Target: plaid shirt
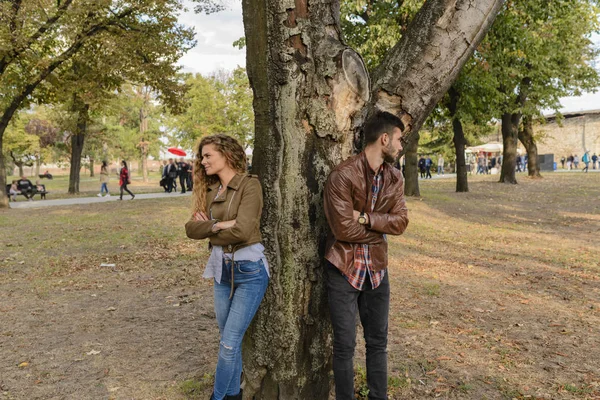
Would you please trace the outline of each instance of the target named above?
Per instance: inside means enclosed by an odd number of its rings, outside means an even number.
[[[348,274],[344,274],[345,277],[354,288],[362,291],[367,275],[369,276],[373,290],[379,286],[385,275],[385,269],[378,272],[373,272],[372,267],[372,263],[369,251],[369,244],[361,244],[356,247],[354,255],[354,270]],[[383,165],[382,165],[373,179],[371,190],[372,196],[371,206],[369,211],[373,212],[381,186],[383,174]]]

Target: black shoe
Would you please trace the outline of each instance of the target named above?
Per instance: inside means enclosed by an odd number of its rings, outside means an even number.
[[[132,201],[135,197],[135,194],[134,196],[133,194],[131,199]]]
[[[242,400],[243,398],[243,391],[241,388],[240,391],[237,395],[231,396],[227,395],[225,398],[225,400]]]

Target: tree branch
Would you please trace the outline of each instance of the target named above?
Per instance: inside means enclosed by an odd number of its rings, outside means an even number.
[[[58,2],[59,7],[55,15],[50,18],[31,36],[18,48],[15,47],[0,59],[0,75],[3,74],[9,64],[15,60],[18,56],[31,47],[32,44],[34,43],[59,20],[66,11],[73,1],[74,0],[66,0],[65,3]],[[12,33],[16,32],[16,28],[12,28]],[[21,2],[20,0],[18,2],[17,11]],[[13,18],[16,19],[16,11]]]
[[[89,39],[105,30],[110,26],[114,26],[118,24],[118,20],[126,17],[132,14],[137,9],[131,8],[118,14],[116,18],[107,20],[99,24],[95,25],[78,35],[74,43],[66,50],[52,61],[45,69],[40,72],[36,78],[29,82],[17,96],[15,96],[9,106],[5,108],[2,116],[0,119],[0,136],[2,136],[6,127],[16,111],[24,100],[31,95],[35,88],[63,63],[72,57]]]

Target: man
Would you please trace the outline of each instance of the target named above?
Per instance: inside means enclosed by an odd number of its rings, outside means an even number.
[[[425,178],[426,166],[426,161],[424,157],[425,156],[420,156],[420,157],[418,161],[418,166],[420,173],[420,178]]]
[[[181,192],[182,194],[186,193],[187,180],[189,172],[189,164],[186,163],[183,157],[182,156],[177,164],[177,174],[179,178],[179,182],[181,187]]]
[[[161,166],[162,170],[160,185],[162,187],[163,187],[165,192],[169,191],[168,190],[168,164],[167,160],[163,160],[163,165]]]
[[[587,150],[582,157],[582,162],[583,162],[585,166],[582,170],[583,171],[588,172],[590,160],[589,152]]]
[[[404,127],[400,119],[388,112],[378,112],[366,122],[363,130],[366,146],[363,152],[350,158],[336,167],[330,175],[324,189],[324,209],[331,231],[326,244],[326,279],[334,337],[333,348],[333,367],[337,400],[354,400],[354,387],[353,358],[356,341],[356,315],[359,314],[366,342],[367,381],[370,400],[387,399],[387,340],[390,288],[387,267],[387,241],[386,234],[401,235],[408,224],[407,209],[405,204],[402,173],[391,166],[402,149],[402,131]]]
[[[426,174],[425,179],[429,178],[431,179],[432,177],[431,172],[431,168],[433,164],[430,156],[427,156],[426,162],[425,167],[426,165]]]
[[[175,187],[176,192],[176,189],[177,166],[174,163],[174,161],[171,157],[166,167],[167,173],[166,171],[167,181],[167,189],[168,187],[167,193],[171,193]]]
[[[594,153],[591,159],[592,159],[592,163],[593,169],[596,169],[596,163],[598,160],[598,156]],[[600,169],[600,166],[599,167]]]
[[[33,197],[35,194],[35,190],[33,185],[31,181],[24,176],[22,176],[20,180],[17,183],[17,188],[20,193],[24,195],[28,201],[33,201]]]

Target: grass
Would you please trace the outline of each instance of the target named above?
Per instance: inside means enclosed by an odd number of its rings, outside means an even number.
[[[591,399],[600,396],[600,351],[595,344],[600,340],[600,244],[600,174],[560,173],[538,181],[519,177],[520,185],[499,185],[492,176],[470,177],[470,193],[455,193],[453,180],[420,181],[422,199],[408,198],[410,226],[402,237],[389,237],[389,261],[392,292],[388,342],[390,399],[454,398],[463,399]],[[211,284],[200,277],[208,253],[205,244],[186,240],[183,225],[189,216],[189,198],[174,198],[24,210],[0,211],[0,384],[8,388],[6,398],[82,397],[75,390],[85,386],[90,398],[135,398],[176,400],[208,398],[218,350],[218,334],[212,308]],[[358,395],[367,395],[364,344],[359,332],[356,355]],[[53,193],[67,190],[64,176],[53,181]],[[81,182],[88,195],[95,195],[98,181]],[[31,362],[28,368],[13,367],[24,361]],[[115,263],[116,267],[100,267],[100,263]],[[92,350],[102,351],[96,356],[86,355]]]

